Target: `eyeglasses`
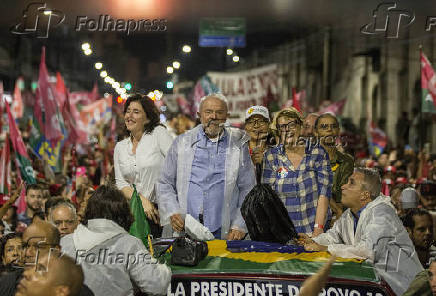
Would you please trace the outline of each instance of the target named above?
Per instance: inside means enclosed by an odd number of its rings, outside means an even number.
[[[292,121],[286,124],[278,124],[277,126],[280,131],[284,131],[288,130],[295,129],[299,126],[300,126],[300,123],[297,121]]]
[[[340,126],[336,123],[334,124],[320,124],[319,128],[322,130],[328,130],[330,126],[331,129],[338,129],[339,127]]]
[[[267,120],[259,119],[256,119],[252,120],[248,120],[247,119],[246,124],[251,125],[255,125],[257,124],[263,126],[268,124],[269,122]]]
[[[28,240],[27,242],[23,242],[22,247],[22,248],[26,250],[31,248],[32,249],[47,249],[51,247],[55,247],[58,245],[53,243],[48,243],[43,240],[45,239],[42,239],[42,240],[30,242]]]
[[[75,225],[73,224],[77,221],[73,220],[56,220],[53,222],[56,227],[57,225],[57,227],[62,225],[64,223],[69,226]]]

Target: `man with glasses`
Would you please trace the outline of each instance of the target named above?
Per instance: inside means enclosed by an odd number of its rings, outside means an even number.
[[[61,237],[74,232],[78,224],[78,219],[75,206],[69,201],[63,201],[52,207],[49,216],[49,221],[59,230]]]
[[[354,166],[354,160],[352,156],[348,154],[340,152],[337,148],[339,134],[340,132],[340,127],[337,119],[332,113],[324,113],[317,118],[315,122],[315,134],[318,140],[317,142],[325,149],[329,157],[331,169],[333,173],[332,197],[330,200],[330,206],[334,214],[333,219],[337,219],[343,214],[343,207],[341,203],[342,190],[341,189],[342,185],[346,184],[349,177],[353,174]]]
[[[60,234],[57,228],[48,222],[43,221],[39,221],[31,224],[23,233],[23,252],[24,268],[36,268],[40,262],[39,259],[60,250]],[[24,269],[18,269],[17,271],[9,273],[6,275],[0,278],[0,295],[4,296],[15,295],[17,288],[17,286],[21,279],[23,274]],[[84,284],[79,295],[94,295]]]
[[[249,150],[253,164],[255,165],[261,165],[263,160],[264,153],[267,148],[268,132],[270,119],[267,107],[261,106],[253,106],[247,109],[245,119],[245,130],[250,137],[249,146]]]
[[[227,100],[222,94],[211,94],[201,99],[198,115],[201,122],[197,127],[177,137],[169,150],[157,184],[157,196],[162,226],[170,224],[174,231],[179,232],[184,230],[184,215],[188,214],[208,228],[216,238],[235,240],[243,239],[247,231],[240,209],[245,197],[254,186],[255,182],[254,168],[249,155],[248,146],[249,137],[244,131],[226,126],[226,121],[229,115],[228,111]],[[164,235],[167,235],[168,227],[164,227]]]

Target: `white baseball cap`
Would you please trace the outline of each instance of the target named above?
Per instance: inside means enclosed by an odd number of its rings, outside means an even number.
[[[400,199],[402,206],[403,209],[416,208],[418,207],[419,200],[419,196],[416,190],[412,188],[405,188],[402,192],[400,196]]]
[[[249,119],[251,116],[256,115],[260,115],[269,120],[270,120],[269,113],[267,108],[263,106],[253,106],[249,108],[248,108],[246,112],[245,120]]]

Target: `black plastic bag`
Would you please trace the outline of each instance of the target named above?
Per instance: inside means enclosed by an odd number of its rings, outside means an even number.
[[[257,179],[258,183],[247,195],[241,207],[241,213],[245,221],[251,240],[252,240],[285,244],[297,238],[298,235],[285,207],[275,191],[267,184],[260,184],[260,171],[259,169]]]
[[[208,248],[207,243],[202,241],[198,241],[185,237],[176,238],[172,245],[171,265],[194,266],[196,266],[201,260],[207,256],[208,252]]]

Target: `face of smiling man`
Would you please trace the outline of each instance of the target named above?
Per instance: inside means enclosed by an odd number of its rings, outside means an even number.
[[[200,112],[197,113],[203,126],[204,130],[206,134],[209,138],[215,138],[221,133],[223,129],[223,125],[226,121],[228,117],[228,109],[226,103],[220,99],[216,97],[210,96],[203,101],[200,106]]]

